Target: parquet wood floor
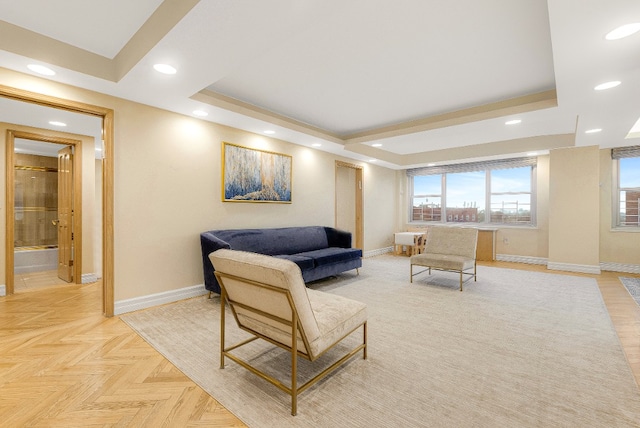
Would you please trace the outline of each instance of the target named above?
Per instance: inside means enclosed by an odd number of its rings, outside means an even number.
[[[53,427],[162,427],[229,427],[244,426],[241,422],[177,369],[118,318],[106,318],[101,315],[101,286],[100,282],[92,284],[49,287],[35,291],[17,292],[14,296],[0,297],[0,427],[42,426]],[[596,278],[636,380],[640,385],[640,309],[618,280],[618,276],[640,276],[636,275],[605,272],[600,275],[582,275]],[[547,267],[503,262],[481,262],[482,265],[548,272]]]
[[[0,427],[40,426],[55,427],[196,427],[230,427],[245,426],[240,421],[177,369],[118,318],[106,318],[101,315],[101,283],[84,285],[69,285],[24,292],[0,298]]]

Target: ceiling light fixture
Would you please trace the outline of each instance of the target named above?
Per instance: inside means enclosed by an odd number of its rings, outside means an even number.
[[[591,134],[600,132],[603,130],[600,128],[595,128],[584,131],[587,134]]]
[[[380,143],[376,143],[371,145],[373,146],[371,147],[380,147],[383,145]]]
[[[36,64],[30,64],[26,67],[32,71],[42,75],[52,76],[56,74],[53,70],[45,66]]]
[[[50,124],[54,126],[65,127],[68,125],[66,123],[58,121],[49,121],[49,125]]]
[[[632,24],[627,24],[619,27],[611,31],[605,35],[605,40],[616,40],[624,38],[629,36],[639,31],[640,31],[640,23],[630,23]]]
[[[435,166],[435,163],[428,163],[427,166]]]
[[[373,162],[371,163],[376,162],[377,162],[377,159],[369,159],[368,162]]]
[[[527,156],[537,156],[538,153],[536,152],[531,152],[527,153]]]
[[[507,125],[513,125],[521,123],[521,119],[512,119],[514,120],[510,120],[504,123]]]
[[[206,111],[200,110],[197,110],[193,111],[193,113],[194,115],[200,117],[204,117],[208,116],[208,113]]]
[[[177,70],[173,67],[167,64],[156,64],[152,67],[157,71],[164,74],[172,75],[177,73]]]
[[[271,130],[266,130],[265,129],[264,134],[271,135],[275,134],[275,131]]]
[[[311,145],[314,147],[320,147],[323,145],[319,143],[315,143]]]
[[[611,82],[606,82],[598,85],[594,87],[595,88],[593,89],[598,91],[613,88],[621,84],[621,82],[619,81],[609,81]]]

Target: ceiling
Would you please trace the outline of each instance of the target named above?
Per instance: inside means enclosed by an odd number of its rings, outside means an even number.
[[[437,0],[349,0],[256,0],[113,0],[106,2],[79,0],[0,0],[0,67],[33,74],[26,66],[35,63],[49,66],[57,74],[46,78],[188,115],[199,109],[209,114],[203,119],[261,134],[271,129],[275,138],[396,169],[547,151],[559,147],[598,145],[603,148],[638,144],[638,140],[626,138],[640,116],[640,32],[621,40],[605,41],[604,34],[623,24],[640,22],[640,3],[636,0],[460,0],[444,2]],[[178,69],[175,75],[163,75],[152,69],[155,63],[166,63]],[[622,84],[606,91],[595,91],[594,86],[615,79]],[[0,101],[0,120],[15,107]],[[504,125],[510,119],[521,119],[518,125]],[[601,132],[584,133],[597,127]]]

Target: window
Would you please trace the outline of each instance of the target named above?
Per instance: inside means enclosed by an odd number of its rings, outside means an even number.
[[[412,204],[410,214],[410,222],[463,222],[526,225],[534,224],[534,184],[536,158],[520,158],[503,160],[411,169],[407,171],[410,183]]]
[[[640,203],[640,146],[632,146],[612,150],[612,156],[616,164],[614,170],[618,172],[615,181],[617,189],[614,193],[614,212],[615,226],[620,227],[640,227],[639,209]]]

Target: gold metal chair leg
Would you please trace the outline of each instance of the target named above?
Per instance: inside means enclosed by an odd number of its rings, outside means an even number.
[[[221,305],[221,322],[220,345],[220,369],[224,369],[224,363],[225,341],[225,303],[226,297],[225,293],[223,289],[221,289],[220,297]]]
[[[294,321],[292,324],[292,335],[291,358],[292,356],[291,365],[291,388],[292,408],[291,413],[294,417],[297,413],[297,397],[298,393],[297,386],[297,323]]]

